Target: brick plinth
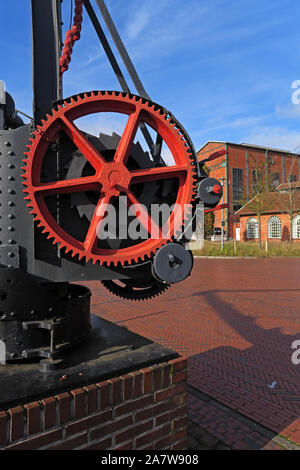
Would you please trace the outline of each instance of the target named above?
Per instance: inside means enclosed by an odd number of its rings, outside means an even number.
[[[74,449],[94,450],[173,449],[186,449],[187,407],[187,394],[186,390],[187,374],[187,360],[182,357],[172,361],[163,363],[108,380],[37,401],[0,412],[0,449],[22,450],[37,449],[63,450]]]

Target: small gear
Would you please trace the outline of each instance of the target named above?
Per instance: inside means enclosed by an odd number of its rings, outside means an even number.
[[[127,279],[125,280],[109,280],[101,281],[101,283],[108,291],[117,296],[126,300],[131,300],[135,301],[140,300],[148,300],[157,296],[163,293],[171,287],[170,284],[160,282],[154,279],[143,280],[131,279]]]
[[[98,262],[102,265],[125,265],[142,262],[153,257],[157,250],[180,234],[187,219],[191,217],[197,188],[197,159],[191,148],[189,137],[185,135],[179,123],[163,108],[140,97],[124,93],[103,91],[81,94],[67,99],[58,104],[34,132],[28,147],[23,174],[27,204],[38,225],[54,244],[59,244],[61,249],[80,260]],[[135,242],[129,241],[120,246],[104,246],[98,236],[108,206],[122,195],[126,195],[129,204],[139,208],[135,218],[145,230],[156,225],[159,236],[146,238]],[[130,116],[112,159],[107,160],[76,126],[74,121],[87,115],[100,112],[115,112]],[[141,124],[147,125],[160,135],[170,149],[175,164],[148,168],[130,169],[129,158],[138,129]],[[145,212],[139,198],[139,186],[167,180],[175,181],[172,199],[166,201],[171,208],[173,204],[181,208],[181,216],[177,218],[173,208],[169,220],[170,231],[167,237],[163,234],[162,227],[157,225],[149,213],[149,208],[153,202],[150,195]],[[59,176],[56,180],[48,176],[54,174],[57,155],[53,155],[52,144],[60,145],[62,134],[66,136],[85,158],[92,169],[91,174],[70,179]],[[96,194],[95,206],[84,228],[73,220],[75,210],[67,200],[71,196],[79,193]],[[69,205],[71,209],[67,215],[64,214],[64,207]],[[47,203],[51,196],[55,201]],[[190,212],[185,211],[188,205]]]

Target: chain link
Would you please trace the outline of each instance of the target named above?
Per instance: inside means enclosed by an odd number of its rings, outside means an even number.
[[[74,23],[72,28],[66,32],[66,37],[64,47],[59,63],[61,77],[64,72],[68,70],[71,59],[73,48],[76,41],[80,39],[80,36],[82,24],[83,4],[83,0],[75,0],[75,10]]]

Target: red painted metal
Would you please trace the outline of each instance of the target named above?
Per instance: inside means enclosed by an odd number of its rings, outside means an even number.
[[[228,153],[228,151],[224,149],[215,152],[208,157],[208,158],[201,161],[199,162],[202,163],[204,163],[203,164],[209,161],[212,161],[224,155],[227,155]]]
[[[117,92],[91,92],[70,99],[58,106],[34,132],[25,162],[24,174],[28,207],[32,208],[31,212],[39,222],[39,226],[44,228],[43,232],[48,234],[48,239],[54,238],[53,244],[58,243],[74,256],[95,262],[117,265],[137,261],[153,254],[179,231],[184,223],[185,205],[190,205],[194,200],[196,189],[196,170],[186,141],[177,126],[156,106],[138,97]],[[97,231],[104,218],[106,209],[112,198],[126,193],[130,205],[139,203],[131,188],[132,184],[170,178],[178,178],[179,184],[176,203],[182,210],[182,217],[173,211],[168,222],[170,227],[169,238],[165,240],[161,228],[156,227],[159,238],[150,238],[134,246],[116,250],[104,250],[97,247],[98,242]],[[44,199],[49,195],[87,191],[98,190],[100,197],[85,239],[82,243],[65,232],[49,212]],[[91,176],[45,183],[41,183],[41,171],[44,158],[50,143],[56,140],[61,130],[65,132],[95,170],[95,174]],[[129,115],[128,121],[112,161],[108,163],[75,125],[74,120],[91,113],[111,111]],[[126,163],[139,126],[141,122],[146,123],[159,133],[170,149],[176,165],[148,169],[128,170]],[[146,229],[150,226],[155,228],[155,222],[141,205],[136,217]]]
[[[228,202],[227,204],[221,204],[212,209],[206,209],[204,212],[206,213],[213,212],[218,210],[225,209],[229,207],[229,206]]]
[[[74,45],[76,41],[80,39],[81,28],[82,22],[83,4],[83,0],[75,0],[75,10],[74,23],[72,29],[67,31],[63,50],[62,55],[59,62],[60,70],[61,75],[68,70]]]
[[[215,186],[214,184],[212,191],[214,192],[212,193],[219,194],[220,194],[222,190],[221,186],[217,184]]]

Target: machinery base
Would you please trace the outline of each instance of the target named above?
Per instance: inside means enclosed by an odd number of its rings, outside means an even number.
[[[0,410],[19,405],[60,393],[99,382],[146,367],[159,363],[175,359],[179,357],[177,353],[112,323],[91,314],[91,331],[87,340],[64,353],[63,360],[52,369],[46,365],[42,371],[39,362],[15,363],[0,365]]]

